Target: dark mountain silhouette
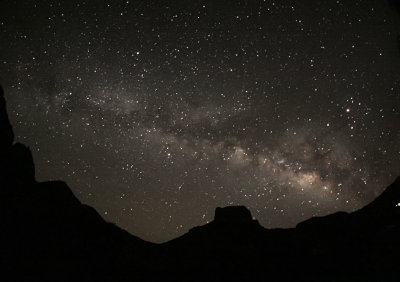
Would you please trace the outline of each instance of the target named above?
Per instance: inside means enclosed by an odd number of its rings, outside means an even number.
[[[290,281],[399,281],[400,229],[400,177],[375,200],[363,208],[352,213],[340,212],[323,217],[315,217],[300,223],[293,229],[264,229],[254,218],[245,206],[216,208],[214,220],[206,225],[193,228],[183,236],[159,245],[146,242],[107,222],[91,207],[81,204],[64,182],[56,181],[39,183],[35,179],[35,169],[30,148],[14,142],[14,136],[7,114],[2,90],[0,90],[0,241],[1,281]]]
[[[186,278],[192,273],[198,273],[198,281],[209,280],[209,273],[215,273],[217,280],[250,281],[289,281],[399,281],[400,269],[398,265],[400,246],[400,208],[396,206],[400,198],[400,177],[375,201],[358,211],[351,213],[340,212],[323,217],[314,217],[299,224],[294,229],[265,229],[249,216],[249,211],[243,207],[230,207],[216,210],[215,220],[204,226],[194,228],[181,237],[162,245],[163,251],[176,260],[174,264],[180,266],[186,265]],[[201,272],[202,268],[208,270],[205,275]],[[223,213],[225,218],[219,219]]]
[[[147,274],[142,264],[151,253],[154,248],[154,244],[146,242],[132,235],[110,223],[105,222],[93,208],[82,204],[73,194],[71,190],[64,182],[58,181],[45,182],[39,183],[35,181],[35,169],[31,152],[29,148],[19,143],[14,144],[14,135],[7,116],[3,91],[0,87],[0,220],[1,232],[0,263],[2,270],[0,276],[0,281],[32,281],[47,280],[51,281],[98,280],[120,281],[124,277],[140,277]]]

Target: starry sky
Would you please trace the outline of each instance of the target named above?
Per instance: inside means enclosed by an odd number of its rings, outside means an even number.
[[[400,173],[400,54],[397,38],[400,32],[400,18],[386,1],[358,0],[288,1],[89,1],[10,1],[3,2],[0,14],[0,82],[4,87],[10,118],[18,141],[32,147],[38,181],[63,179],[83,203],[93,206],[105,219],[144,239],[154,242],[164,242],[183,234],[193,227],[212,221],[217,206],[245,205],[265,228],[290,227],[305,219],[338,211],[353,211],[373,200]]]

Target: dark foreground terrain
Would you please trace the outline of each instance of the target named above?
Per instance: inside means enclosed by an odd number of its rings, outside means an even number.
[[[35,182],[35,169],[30,149],[14,141],[13,131],[8,119],[2,90],[0,89],[0,256],[0,281],[7,281],[400,281],[400,195],[400,178],[396,179],[377,199],[363,208],[352,213],[339,212],[328,216],[306,220],[292,229],[265,229],[253,218],[246,207],[228,207],[216,209],[214,221],[191,230],[185,235],[163,244],[153,244],[142,240],[107,222],[91,207],[81,204],[63,181]]]

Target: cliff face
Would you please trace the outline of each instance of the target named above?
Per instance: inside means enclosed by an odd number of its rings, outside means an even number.
[[[56,181],[38,183],[35,179],[35,167],[30,149],[21,143],[14,143],[14,135],[7,114],[3,92],[1,88],[0,93],[0,202],[1,244],[0,263],[4,270],[0,274],[0,281],[30,281],[49,280],[56,281],[93,280],[101,279],[110,281],[116,273],[120,273],[121,277],[140,277],[143,268],[142,264],[151,253],[153,245],[131,235],[112,224],[105,222],[93,208],[82,204],[73,194],[71,190],[64,182]]]
[[[400,228],[400,177],[374,201],[352,214],[342,212],[323,217],[309,219],[292,229],[266,229],[259,225],[245,206],[216,208],[214,221],[202,226],[193,228],[185,235],[160,245],[151,244],[131,235],[112,224],[105,222],[94,209],[81,203],[63,181],[40,182],[35,181],[35,170],[31,152],[28,147],[14,142],[14,135],[7,116],[5,100],[1,89],[0,95],[0,264],[3,269],[0,273],[0,281],[241,281],[398,281],[400,274],[398,263]]]
[[[14,141],[14,136],[11,125],[9,121],[6,109],[6,103],[4,97],[4,92],[1,86],[0,87],[0,131],[1,135],[0,142],[0,152],[4,151],[2,150],[6,150],[10,147],[11,147]]]

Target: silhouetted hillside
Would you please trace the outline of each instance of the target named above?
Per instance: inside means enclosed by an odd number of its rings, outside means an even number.
[[[399,281],[400,225],[400,177],[374,201],[358,211],[351,213],[340,212],[323,217],[315,217],[298,224],[294,229],[265,229],[254,219],[247,207],[228,207],[215,209],[215,220],[203,226],[193,228],[185,235],[160,245],[148,243],[103,220],[99,214],[91,207],[81,204],[64,182],[56,181],[38,183],[35,179],[35,170],[30,149],[19,143],[14,144],[14,136],[7,115],[2,89],[0,95],[0,159],[1,265],[3,269],[0,274],[2,281],[241,281]]]
[[[166,255],[177,260],[170,265],[185,266],[184,271],[172,268],[172,272],[183,273],[184,280],[208,281],[211,272],[217,280],[241,281],[246,280],[264,281],[268,279],[272,281],[398,281],[400,273],[398,266],[398,256],[400,245],[397,238],[400,238],[400,209],[394,204],[400,197],[400,177],[395,182],[375,201],[360,210],[350,214],[341,212],[323,217],[313,218],[299,224],[296,228],[267,230],[261,227],[258,222],[250,219],[244,220],[248,212],[244,207],[228,207],[227,221],[217,220],[219,212],[217,208],[215,220],[204,226],[194,228],[188,233],[181,237],[166,243],[162,247]],[[234,213],[241,220],[232,221]],[[190,273],[198,273],[195,277],[191,277]],[[206,275],[200,269],[206,269]]]
[[[35,181],[35,171],[31,152],[29,148],[19,143],[13,144],[14,135],[6,113],[5,103],[2,89],[0,89],[0,173],[1,259],[0,263],[3,269],[0,274],[0,281],[32,281],[47,280],[51,281],[102,280],[118,281],[125,277],[140,277],[144,268],[142,264],[151,253],[153,245],[129,234],[125,231],[112,224],[105,222],[97,212],[91,207],[81,204],[64,182],[56,181],[39,183]]]

